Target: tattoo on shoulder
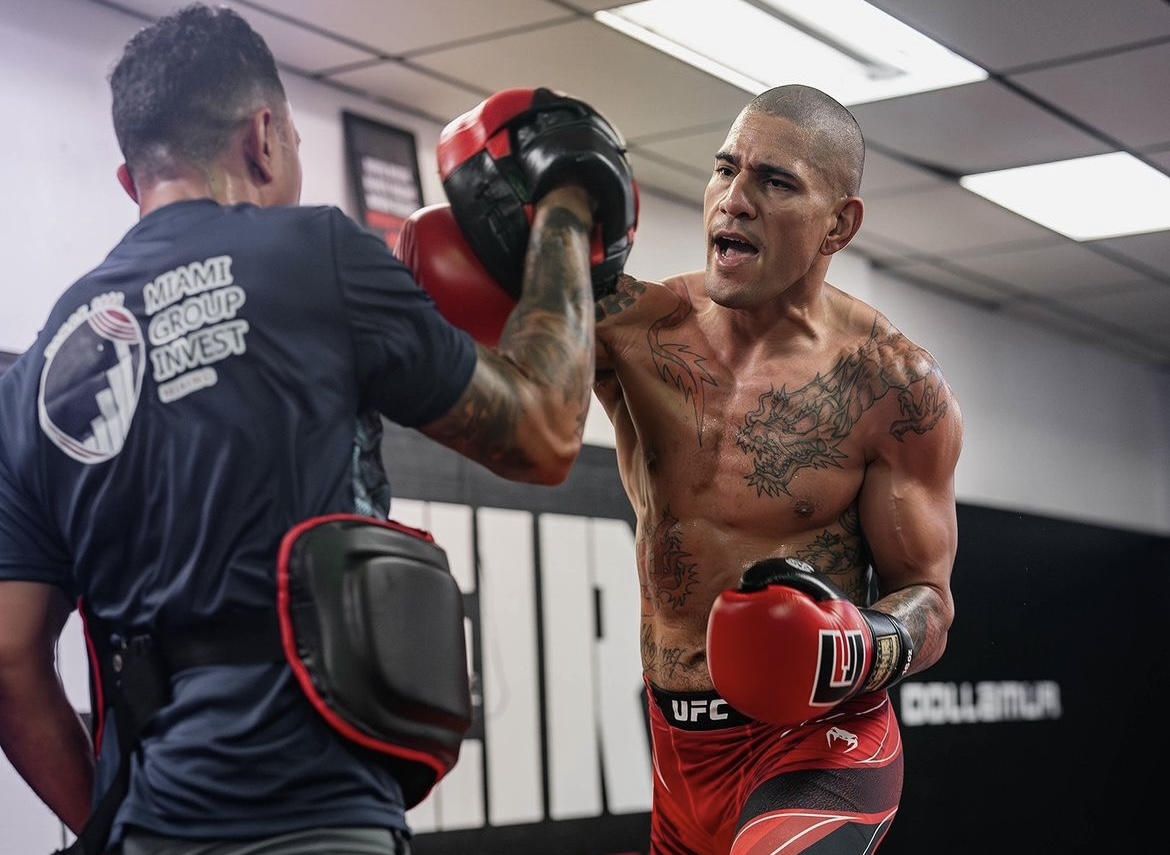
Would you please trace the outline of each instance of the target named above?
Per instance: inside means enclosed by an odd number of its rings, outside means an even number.
[[[863,414],[890,392],[897,396],[900,415],[887,429],[899,441],[906,432],[922,434],[934,428],[947,412],[949,399],[943,378],[932,356],[897,332],[876,322],[867,341],[825,374],[819,374],[802,388],[772,387],[758,398],[758,408],[746,414],[736,436],[737,446],[753,459],[753,469],[745,477],[758,496],[788,494],[792,479],[800,469],[839,467],[847,454],[840,448]]]
[[[596,302],[596,318],[598,322],[609,316],[613,316],[630,307],[641,294],[645,293],[646,287],[644,283],[625,273],[619,276],[614,292],[603,297]]]

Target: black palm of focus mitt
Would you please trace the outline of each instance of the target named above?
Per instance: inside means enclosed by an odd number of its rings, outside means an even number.
[[[493,278],[515,298],[520,294],[534,204],[550,190],[563,183],[579,183],[593,196],[595,227],[590,250],[594,298],[612,293],[633,244],[638,214],[637,188],[625,152],[625,141],[619,132],[589,104],[545,88],[502,90],[448,124],[440,134],[437,149],[440,176],[455,219],[473,251]]]

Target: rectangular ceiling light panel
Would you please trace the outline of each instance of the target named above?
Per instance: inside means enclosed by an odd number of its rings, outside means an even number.
[[[754,94],[776,85],[800,82],[822,89],[848,106],[986,79],[986,72],[862,0],[648,0],[595,13],[596,20]]]
[[[1123,151],[1101,155],[964,176],[960,181],[961,186],[995,203],[1074,240],[1083,241],[1170,229],[1170,177]]]

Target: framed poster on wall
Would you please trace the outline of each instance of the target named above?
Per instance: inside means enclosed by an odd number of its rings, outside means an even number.
[[[395,248],[404,220],[422,205],[422,192],[415,137],[410,132],[346,111],[343,115],[344,137],[348,171],[360,222],[383,236],[391,250]]]

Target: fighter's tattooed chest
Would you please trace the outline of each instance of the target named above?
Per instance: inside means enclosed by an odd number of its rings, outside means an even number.
[[[714,445],[705,432],[719,431],[721,446],[733,443],[744,458],[743,482],[759,496],[792,495],[792,480],[803,470],[843,469],[858,453],[860,431],[880,431],[900,440],[907,432],[924,433],[932,429],[947,410],[942,378],[932,357],[895,330],[876,322],[862,345],[800,381],[762,381],[713,370],[701,349],[673,341],[668,332],[682,321],[669,314],[649,333],[657,376],[688,404],[695,418],[695,439],[700,447]]]

